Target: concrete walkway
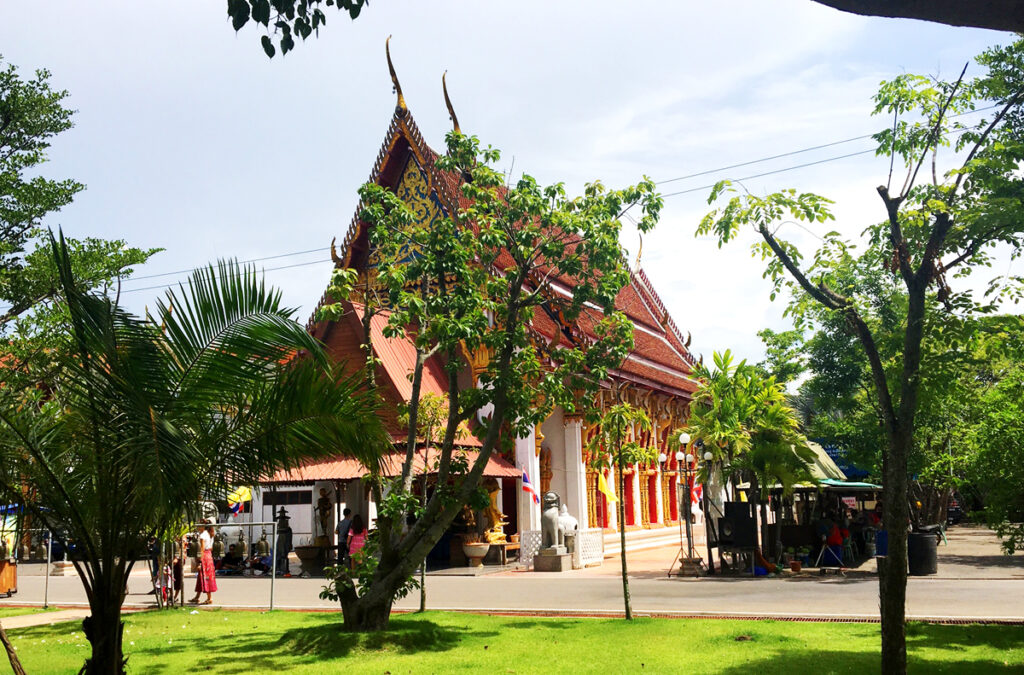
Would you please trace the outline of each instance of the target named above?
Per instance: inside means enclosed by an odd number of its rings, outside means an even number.
[[[89,611],[85,609],[69,609],[56,611],[43,612],[7,617],[0,620],[5,630],[8,630],[53,624],[68,621],[80,621],[89,615]]]
[[[841,577],[821,577],[814,573],[772,578],[670,578],[665,575],[679,546],[637,552],[629,557],[633,605],[636,612],[675,615],[758,616],[878,619],[877,577],[872,563]],[[984,529],[963,527],[951,530],[949,546],[939,546],[939,576],[909,578],[907,614],[911,619],[1000,620],[1024,621],[1024,556],[1003,557],[994,534]],[[432,609],[575,613],[614,613],[622,611],[622,590],[618,559],[606,559],[602,567],[557,574],[520,571],[473,577],[428,576],[427,605]],[[271,580],[259,578],[219,578],[214,603],[227,608],[267,608]],[[277,579],[274,606],[281,609],[337,609],[337,605],[318,598],[323,579]],[[50,578],[50,604],[61,606],[85,606],[85,596],[78,578]],[[19,593],[3,604],[42,604],[43,577],[27,577],[21,579]],[[126,607],[147,607],[153,604],[147,577],[130,580]],[[398,610],[418,607],[418,594],[413,594],[395,604]]]

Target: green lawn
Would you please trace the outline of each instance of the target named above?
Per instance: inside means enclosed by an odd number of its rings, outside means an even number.
[[[220,673],[440,673],[463,672],[512,673],[735,673],[745,675],[776,673],[861,673],[878,671],[878,625],[864,624],[642,619],[629,624],[620,619],[574,619],[483,616],[448,613],[395,616],[388,634],[351,635],[340,632],[337,613],[255,612],[206,610],[194,615],[185,609],[127,615],[124,639],[131,673],[215,672]],[[1024,672],[1024,629],[1008,626],[949,626],[911,625],[908,638],[911,670],[918,672],[988,673],[997,669]],[[34,674],[75,672],[89,651],[78,622],[9,631],[27,670]]]
[[[0,619],[8,617],[37,613],[47,611],[53,611],[52,607],[45,610],[41,607],[0,607]]]

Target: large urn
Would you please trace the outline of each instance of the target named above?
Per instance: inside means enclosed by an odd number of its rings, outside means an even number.
[[[462,542],[463,551],[468,560],[468,566],[475,567],[482,567],[483,561],[489,550],[490,546],[490,542]]]

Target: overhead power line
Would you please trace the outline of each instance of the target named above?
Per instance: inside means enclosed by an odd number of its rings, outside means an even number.
[[[239,261],[239,264],[245,264],[269,260],[297,256],[317,252],[328,251],[330,247],[321,247],[312,249],[268,256]],[[204,268],[205,267],[196,267],[192,268],[169,272],[147,275],[130,277],[125,281],[133,281],[185,274],[189,274]]]
[[[656,185],[661,185],[743,167],[814,151],[861,140],[871,138],[876,134],[872,133],[790,151],[757,159],[694,173],[664,180],[656,181]],[[999,107],[998,105],[991,105],[971,111],[948,116],[948,118],[956,118],[989,110]],[[841,159],[854,155],[844,155],[834,159]],[[814,164],[806,164],[791,168],[800,168]]]
[[[735,182],[739,182],[790,171],[811,166],[817,165],[875,152],[874,148],[863,150],[843,155],[826,158],[820,160],[778,169],[731,180]],[[663,194],[662,197],[665,198],[709,189],[713,188],[715,184],[703,186]]]
[[[258,273],[262,273],[275,271],[331,262],[330,259],[319,259],[317,260],[257,270]],[[140,288],[125,289],[121,290],[121,294],[169,288],[190,283],[188,279],[182,281],[166,284],[156,285]],[[239,276],[239,274],[233,274],[230,276]],[[215,277],[219,279],[223,277]]]

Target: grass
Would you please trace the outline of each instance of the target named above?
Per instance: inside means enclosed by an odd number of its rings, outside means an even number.
[[[48,611],[54,611],[54,608],[43,609],[42,607],[0,607],[0,619],[28,614],[31,614]]]
[[[517,673],[731,673],[753,675],[772,673],[862,673],[879,671],[878,625],[758,621],[642,619],[629,623],[619,619],[504,617],[432,612],[420,615],[395,615],[386,634],[354,635],[341,632],[337,613],[262,612],[206,610],[194,614],[178,609],[127,615],[124,641],[131,673],[215,672],[219,674],[262,672],[315,673],[441,673],[464,672]],[[1014,626],[945,626],[914,624],[908,627],[908,647],[911,672],[989,673],[995,670],[1024,672],[1024,631]],[[90,652],[77,622],[9,631],[28,672],[35,674],[74,672]]]

